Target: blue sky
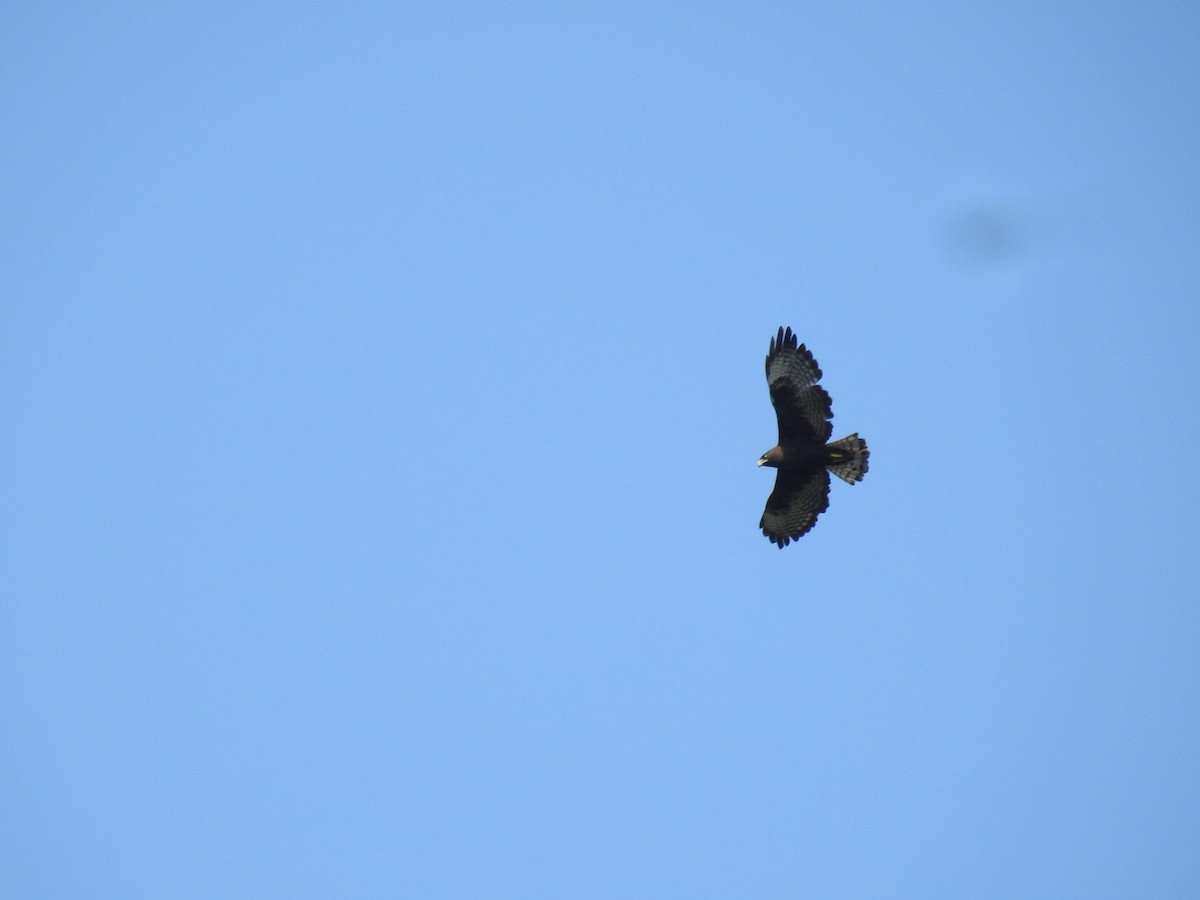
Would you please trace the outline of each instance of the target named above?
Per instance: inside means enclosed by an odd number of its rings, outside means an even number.
[[[1200,13],[1193,4],[503,4],[10,4],[0,15],[0,415],[4,419],[0,630],[0,882],[17,898],[403,897],[1168,898],[1200,895],[1200,585],[1195,464],[1200,202]],[[834,484],[830,509],[800,542],[780,552],[756,528],[772,477],[753,463],[776,439],[761,362],[777,326],[791,325],[816,353],[835,405],[834,435],[860,431],[871,443],[871,472],[860,486]]]

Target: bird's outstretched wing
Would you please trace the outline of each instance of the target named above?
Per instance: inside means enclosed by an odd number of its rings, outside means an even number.
[[[772,402],[776,411],[781,445],[806,440],[824,445],[831,436],[832,407],[829,395],[818,383],[822,373],[812,354],[804,344],[800,344],[790,328],[785,329],[781,327],[776,337],[772,339],[766,361],[766,374]]]
[[[767,501],[760,525],[764,534],[781,548],[800,537],[812,528],[818,516],[828,508],[828,496],[830,488],[830,479],[828,469],[822,467],[803,473],[785,469],[778,470],[774,489]]]

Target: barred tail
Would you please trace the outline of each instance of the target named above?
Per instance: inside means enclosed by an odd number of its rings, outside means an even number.
[[[869,450],[865,441],[855,433],[827,445],[829,456],[828,468],[834,474],[848,483],[852,484],[862,480],[868,469]]]

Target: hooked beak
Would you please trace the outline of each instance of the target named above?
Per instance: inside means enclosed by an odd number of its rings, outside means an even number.
[[[757,466],[761,467],[762,466],[766,463],[765,457],[760,457],[757,461]]]

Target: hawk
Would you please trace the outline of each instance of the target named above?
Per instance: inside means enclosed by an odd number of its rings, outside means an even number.
[[[778,444],[759,458],[758,465],[776,468],[777,474],[774,489],[767,501],[760,525],[764,535],[781,549],[810,530],[819,515],[827,509],[831,472],[850,484],[861,481],[868,469],[869,453],[866,442],[855,433],[830,443],[832,411],[830,395],[818,383],[822,373],[813,355],[789,329],[780,328],[771,342],[766,361],[766,374],[771,398],[778,420]]]

